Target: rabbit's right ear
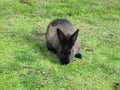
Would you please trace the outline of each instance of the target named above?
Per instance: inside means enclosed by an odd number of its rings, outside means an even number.
[[[58,27],[57,30],[57,34],[60,42],[63,47],[64,45],[64,43],[66,39],[64,34]]]
[[[69,40],[69,45],[71,48],[74,44],[78,36],[79,29],[77,29],[72,35]]]

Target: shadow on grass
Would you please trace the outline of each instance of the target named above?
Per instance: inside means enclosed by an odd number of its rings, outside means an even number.
[[[23,55],[21,56],[25,56],[22,58],[20,55],[20,58],[18,59],[25,60],[29,59],[30,61],[34,61],[37,59],[33,57],[35,56],[33,55],[31,55],[36,53],[40,53],[38,54],[42,56],[39,56],[41,60],[41,57],[44,61],[44,59],[47,60],[51,61],[53,63],[59,63],[58,58],[57,60],[57,56],[56,58],[55,55],[48,51],[46,45],[45,38],[42,37],[44,36],[37,38],[39,37],[36,37],[30,34],[24,34],[22,38],[23,38],[23,41],[29,45],[33,50],[34,48],[34,52],[32,52],[32,54],[30,53],[27,53],[23,51],[23,53],[21,53],[25,55]]]

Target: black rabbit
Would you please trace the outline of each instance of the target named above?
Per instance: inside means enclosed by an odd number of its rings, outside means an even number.
[[[61,64],[68,64],[71,58],[72,59],[75,55],[75,57],[80,58],[82,57],[80,53],[79,52],[80,48],[80,44],[79,40],[78,35],[79,30],[77,29],[75,29],[75,28],[68,20],[64,19],[57,19],[53,21],[48,25],[47,29],[46,38],[46,42],[48,50],[49,50],[54,53],[57,54],[57,55],[60,60]]]

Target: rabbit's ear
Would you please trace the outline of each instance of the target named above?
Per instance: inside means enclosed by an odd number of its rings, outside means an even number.
[[[64,46],[66,38],[65,37],[64,33],[58,28],[57,29],[57,34],[60,42],[62,46]]]
[[[71,47],[73,46],[78,36],[79,29],[77,29],[76,32],[73,33],[69,40],[69,43]]]

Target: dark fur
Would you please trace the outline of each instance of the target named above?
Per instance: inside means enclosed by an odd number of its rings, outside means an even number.
[[[75,28],[68,20],[64,19],[57,19],[53,21],[48,25],[46,36],[46,42],[48,50],[56,54],[60,60],[62,64],[68,64],[70,60],[71,59],[75,56],[76,58],[80,58],[82,57],[80,53],[79,54],[80,46],[78,35],[79,30],[77,29],[75,29]]]

